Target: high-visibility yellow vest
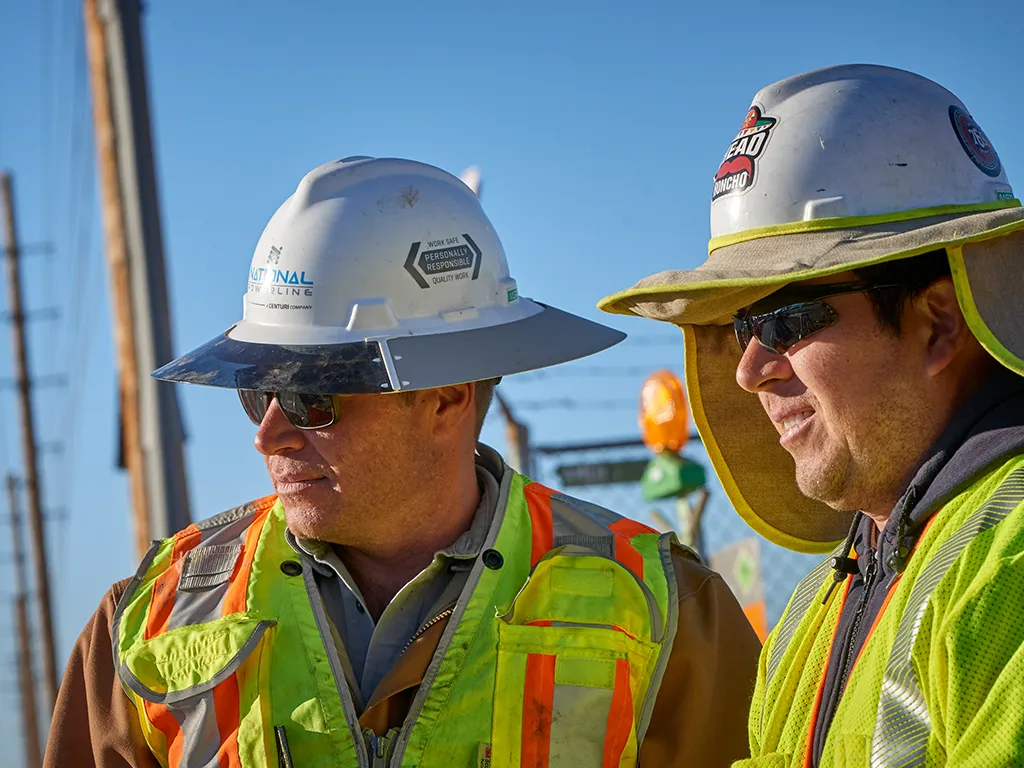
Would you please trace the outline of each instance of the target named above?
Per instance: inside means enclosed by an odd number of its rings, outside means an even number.
[[[1021,619],[1024,591],[1024,457],[1015,457],[993,470],[948,502],[932,519],[918,541],[906,569],[887,593],[887,600],[851,670],[828,733],[819,768],[911,768],[915,766],[983,766],[1024,765],[1024,623]],[[810,765],[811,741],[827,665],[846,590],[841,588],[828,595],[833,580],[827,559],[799,584],[781,620],[763,648],[749,723],[752,758],[734,764],[734,768],[803,768]]]
[[[114,659],[125,690],[136,706],[147,743],[163,766],[269,766],[394,766],[511,768],[521,766],[635,766],[676,630],[677,596],[670,552],[672,537],[550,490],[506,469],[493,525],[403,726],[381,738],[362,732],[310,567],[289,544],[283,508],[272,496],[191,526],[170,539],[154,544],[119,604],[114,621]]]

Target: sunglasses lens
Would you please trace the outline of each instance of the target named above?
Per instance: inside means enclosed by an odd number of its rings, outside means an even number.
[[[285,415],[293,426],[305,429],[314,429],[328,426],[334,422],[334,416],[333,399],[331,395],[317,394],[302,394],[290,392],[278,393],[278,400]]]
[[[762,346],[781,354],[799,342],[814,333],[830,326],[837,320],[837,314],[831,306],[822,301],[816,301],[787,306],[766,314],[734,320],[738,340],[745,351],[752,338],[756,338]]]
[[[239,389],[238,393],[243,409],[252,422],[259,427],[266,412],[273,394],[252,390]]]
[[[745,351],[749,345],[754,336],[751,323],[750,318],[745,316],[736,315],[733,319],[734,328],[734,332],[741,351]]]

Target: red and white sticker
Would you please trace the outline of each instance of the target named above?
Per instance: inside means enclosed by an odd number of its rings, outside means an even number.
[[[991,177],[998,177],[1001,172],[1001,163],[993,145],[971,116],[955,104],[948,108],[950,120],[961,145],[971,160],[982,172]]]
[[[756,181],[756,162],[764,150],[777,119],[763,114],[759,106],[753,105],[749,110],[738,134],[729,147],[715,176],[712,199],[713,201],[725,195],[746,192]]]

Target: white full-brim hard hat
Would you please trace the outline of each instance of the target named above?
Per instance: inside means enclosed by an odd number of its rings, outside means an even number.
[[[599,352],[626,338],[621,332],[520,296],[498,237],[473,191],[457,177],[430,165],[407,160],[358,157],[325,164],[307,174],[270,220],[258,243],[250,265],[242,319],[224,333],[157,370],[153,375],[164,380],[240,389],[335,394],[383,393],[430,388],[488,379],[559,364]]]
[[[709,256],[697,269],[657,273],[598,304],[608,312],[649,317],[682,326],[684,333],[686,382],[695,424],[733,506],[754,529],[774,542],[799,551],[825,551],[848,532],[849,518],[803,496],[796,485],[792,463],[756,396],[741,390],[734,377],[741,354],[731,327],[731,315],[788,284],[945,248],[961,307],[970,329],[989,353],[1007,367],[1024,376],[1024,316],[1019,311],[1024,245],[1024,209],[1014,195],[994,146],[960,100],[942,86],[910,72],[872,65],[849,65],[818,70],[775,83],[757,93],[713,180]]]

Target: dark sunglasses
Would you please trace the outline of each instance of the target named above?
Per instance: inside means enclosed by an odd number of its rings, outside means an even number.
[[[898,284],[882,284],[859,281],[855,282],[786,287],[733,316],[734,331],[742,352],[746,350],[752,340],[756,339],[761,346],[780,354],[807,337],[834,324],[838,319],[838,312],[823,299],[839,295],[898,287]]]
[[[307,394],[291,392],[264,392],[239,388],[238,393],[243,409],[254,424],[260,425],[272,401],[276,397],[282,412],[291,425],[299,429],[309,430],[329,427],[337,421],[336,397],[328,394]]]

